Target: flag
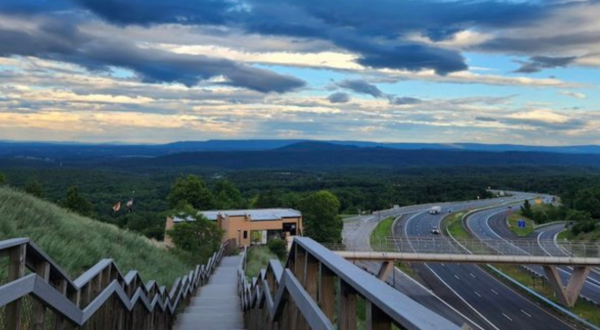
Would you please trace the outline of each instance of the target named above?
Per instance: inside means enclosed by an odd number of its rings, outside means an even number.
[[[121,206],[121,201],[118,201],[113,207],[113,211],[116,212],[118,212],[120,210]]]

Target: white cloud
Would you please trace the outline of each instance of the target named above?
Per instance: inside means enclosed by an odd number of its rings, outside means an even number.
[[[559,93],[563,95],[569,96],[578,99],[584,99],[588,96],[587,95],[582,93],[570,91],[560,91]]]

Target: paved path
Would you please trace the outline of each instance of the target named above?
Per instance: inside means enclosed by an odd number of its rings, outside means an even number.
[[[240,260],[240,256],[232,256],[228,257],[224,257],[212,276],[207,285],[200,287],[198,296],[194,297],[190,305],[186,308],[184,313],[180,314],[175,325],[175,330],[221,330],[244,329],[243,313],[241,307],[240,299],[237,292],[237,271]]]

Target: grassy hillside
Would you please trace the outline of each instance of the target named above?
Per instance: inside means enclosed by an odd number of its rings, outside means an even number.
[[[133,269],[138,270],[145,281],[156,279],[159,283],[170,286],[175,278],[183,275],[191,269],[192,265],[184,263],[174,253],[136,233],[121,230],[114,226],[76,215],[48,202],[40,200],[27,194],[4,187],[0,187],[0,240],[21,237],[29,237],[74,278],[81,274],[103,258],[113,258],[120,270],[125,273]]]

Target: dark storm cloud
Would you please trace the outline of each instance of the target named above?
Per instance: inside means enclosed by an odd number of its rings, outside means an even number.
[[[26,32],[4,29],[0,25],[0,56],[9,56],[13,55],[32,56],[78,64],[91,70],[105,71],[111,66],[126,68],[135,72],[143,81],[152,83],[177,82],[189,86],[196,85],[201,81],[220,76],[224,76],[226,80],[223,84],[264,92],[274,92],[283,93],[304,86],[304,81],[291,76],[281,75],[271,71],[255,68],[228,60],[196,55],[184,55],[153,49],[141,49],[131,44],[103,39],[96,39],[81,33],[73,26],[55,21],[50,21],[39,26],[39,30]]]
[[[433,69],[437,74],[444,75],[449,73],[468,69],[464,58],[458,51],[440,48],[428,45],[414,43],[382,42],[377,43],[369,40],[355,39],[353,40],[347,39],[337,41],[339,45],[356,52],[360,54],[358,62],[363,65],[369,67],[382,69],[386,68],[391,69],[400,69],[412,71],[418,71],[422,69]]]
[[[350,98],[350,96],[346,93],[341,92],[337,92],[328,96],[327,99],[328,99],[330,103],[345,103],[349,102]]]
[[[535,56],[526,61],[522,61],[522,66],[514,72],[523,73],[533,73],[541,71],[545,69],[561,67],[565,67],[578,58],[574,57],[555,57],[539,56]]]
[[[357,93],[365,94],[370,95],[377,98],[385,96],[381,90],[378,87],[363,80],[358,79],[356,80],[344,80],[337,83],[339,87],[353,91]]]
[[[391,104],[398,105],[409,105],[418,104],[424,102],[420,99],[411,97],[390,97],[389,99]]]
[[[243,2],[232,0],[69,0],[44,1],[26,0],[2,0],[0,11],[35,12],[58,10],[70,4],[71,9],[84,9],[110,22],[120,25],[147,25],[168,23],[198,25],[223,25],[254,33],[292,37],[305,37],[328,41],[338,47],[358,53],[358,63],[369,67],[411,70],[431,69],[442,75],[467,69],[465,60],[458,51],[402,40],[407,33],[417,32],[438,41],[448,39],[458,32],[471,27],[495,28],[506,26],[512,27],[529,23],[533,19],[542,17],[551,5],[545,6],[530,3],[489,0],[485,1],[438,1],[432,0],[412,1],[378,0],[345,2],[342,6],[338,2],[315,0],[250,0]]]
[[[229,11],[233,9],[235,5],[232,1],[210,0],[71,0],[81,7],[91,11],[111,22],[124,25],[137,24],[144,25],[166,23],[197,24],[224,24]]]

